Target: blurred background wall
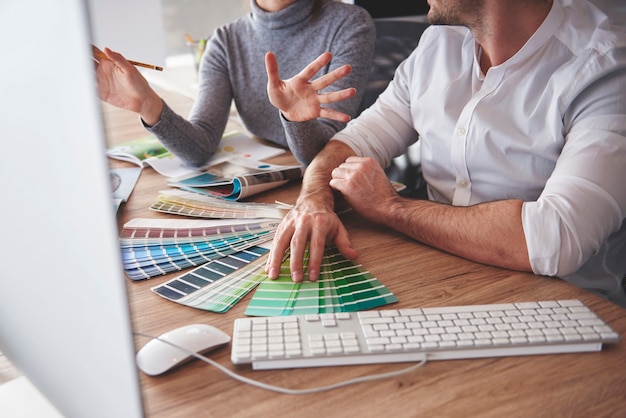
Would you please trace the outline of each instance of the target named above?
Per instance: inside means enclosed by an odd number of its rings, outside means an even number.
[[[187,53],[189,49],[185,43],[184,34],[188,33],[195,38],[206,37],[210,36],[214,29],[220,25],[233,20],[249,11],[249,0],[162,0],[163,19],[165,31],[166,54],[173,55]],[[397,9],[401,14],[403,10],[422,10],[427,9],[414,0],[343,0],[347,3],[354,3],[363,5],[367,8],[374,7],[377,14],[388,14]],[[608,13],[618,23],[626,26],[626,0],[592,0],[592,2]],[[426,0],[422,0],[425,5]]]

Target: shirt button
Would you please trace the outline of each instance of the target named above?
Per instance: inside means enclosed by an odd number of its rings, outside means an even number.
[[[465,135],[466,131],[466,129],[462,127],[461,127],[457,129],[457,134],[460,135]]]
[[[468,185],[468,181],[466,180],[462,180],[459,182],[459,186],[463,188],[467,187]]]

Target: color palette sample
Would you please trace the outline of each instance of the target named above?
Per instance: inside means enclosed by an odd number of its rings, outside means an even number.
[[[218,198],[183,190],[173,189],[160,192],[157,201],[149,208],[152,210],[165,213],[194,217],[207,218],[226,218],[231,219],[238,218],[242,219],[261,218],[266,218],[281,219],[287,212],[291,208],[285,205],[247,202],[233,202]]]
[[[134,219],[123,226],[120,236],[120,246],[124,270],[131,280],[145,279],[197,266],[249,248],[271,240],[279,222],[272,219],[238,220],[178,220],[156,219]]]
[[[264,280],[259,284],[244,314],[251,316],[268,316],[349,312],[365,310],[393,303],[398,301],[397,297],[393,294],[368,271],[364,267],[345,258],[335,248],[327,248],[323,257],[322,267],[319,280],[315,282],[305,281],[296,284],[291,280],[289,266],[289,259],[285,260],[281,267],[279,278],[275,280]],[[308,259],[308,251],[304,261],[306,266]]]
[[[172,301],[188,306],[209,311],[220,313],[226,312],[254,288],[262,280],[267,277],[263,273],[263,268],[268,248],[252,247],[247,249],[210,262],[152,289],[157,294]]]
[[[245,313],[251,316],[271,316],[313,313],[347,312],[369,309],[396,302],[398,298],[360,265],[346,259],[335,249],[327,249],[324,256],[322,270],[319,281],[297,283],[291,282],[288,257],[282,264],[280,276],[277,280],[270,280],[264,272],[264,264],[268,250],[260,247],[254,247],[208,263],[151,290],[169,300],[191,307],[219,313],[225,312],[256,287],[256,290]]]

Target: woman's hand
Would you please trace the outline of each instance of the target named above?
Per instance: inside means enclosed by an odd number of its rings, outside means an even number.
[[[153,125],[159,121],[163,106],[162,100],[150,86],[147,81],[135,67],[120,54],[107,48],[102,51],[92,47],[108,58],[97,60],[96,75],[99,95],[102,100],[110,104],[139,114],[146,124]]]
[[[350,88],[334,92],[319,93],[319,91],[331,85],[336,81],[347,75],[351,72],[351,66],[346,64],[323,76],[311,81],[312,77],[322,68],[330,62],[332,55],[329,51],[321,55],[295,76],[287,80],[280,80],[277,59],[273,53],[267,52],[265,61],[268,78],[267,90],[270,102],[281,111],[284,117],[290,121],[299,122],[311,120],[319,117],[348,123],[351,117],[347,114],[323,107],[321,105],[348,99],[356,94],[356,89]]]

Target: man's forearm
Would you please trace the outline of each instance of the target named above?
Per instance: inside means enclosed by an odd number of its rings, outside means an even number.
[[[398,199],[388,210],[383,223],[414,238],[419,241],[453,254],[482,263],[516,270],[531,271],[521,217],[522,202],[518,200],[497,201],[469,207],[458,207],[427,201],[415,201],[407,199]]]
[[[298,204],[303,204],[314,203],[317,205],[323,204],[328,205],[331,211],[333,208],[334,200],[333,191],[328,185],[332,175],[332,170],[345,161],[345,159],[355,154],[351,148],[342,142],[331,140],[312,162],[307,168],[303,180],[302,189],[298,199]]]

